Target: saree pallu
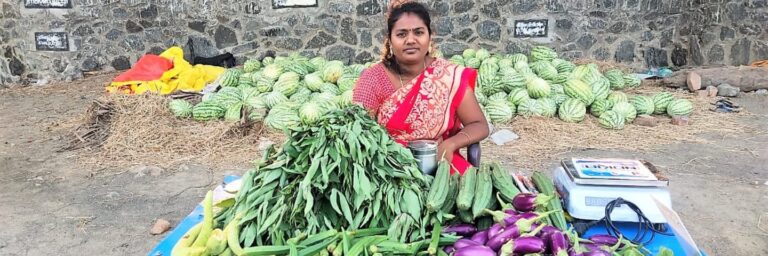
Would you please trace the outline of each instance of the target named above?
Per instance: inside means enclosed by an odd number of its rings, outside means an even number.
[[[378,123],[385,127],[391,136],[399,143],[406,146],[409,141],[418,140],[432,140],[447,139],[460,131],[462,125],[456,114],[459,106],[463,99],[468,89],[474,90],[477,74],[476,70],[459,66],[442,59],[436,59],[421,75],[396,90],[391,83],[382,64],[377,64],[361,76],[352,99],[377,114]],[[452,172],[461,174],[472,165],[457,151],[453,153]]]

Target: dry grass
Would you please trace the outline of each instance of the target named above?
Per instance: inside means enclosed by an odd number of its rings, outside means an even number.
[[[148,95],[135,96],[110,95],[100,100],[112,105],[112,114],[108,125],[101,125],[97,127],[106,127],[109,131],[107,136],[90,144],[92,150],[83,151],[79,160],[86,165],[97,165],[101,167],[122,167],[134,165],[138,163],[159,166],[166,168],[183,163],[197,163],[219,168],[248,166],[250,161],[258,157],[260,140],[267,136],[277,139],[274,134],[262,134],[261,125],[245,125],[220,121],[204,122],[175,118],[169,111],[167,106],[169,99],[165,97]],[[87,114],[81,126],[93,126],[93,121]]]
[[[750,128],[738,123],[736,118],[749,114],[744,112],[727,114],[717,113],[709,111],[715,98],[700,98],[686,92],[678,91],[669,91],[674,93],[676,98],[685,98],[691,100],[696,107],[690,118],[690,124],[686,126],[672,125],[668,117],[656,116],[659,125],[655,127],[646,127],[632,124],[626,125],[623,130],[610,130],[600,127],[595,117],[589,115],[584,122],[576,124],[563,122],[555,118],[529,118],[517,117],[512,124],[502,128],[508,128],[521,136],[518,140],[503,146],[497,146],[491,143],[484,147],[492,149],[483,151],[488,152],[498,147],[503,148],[504,155],[492,154],[489,159],[511,158],[514,165],[519,168],[530,170],[544,168],[546,163],[556,159],[561,154],[577,150],[590,149],[644,151],[652,151],[662,145],[686,142],[701,143],[709,143],[696,134],[711,132],[748,132]],[[636,89],[625,91],[629,95],[650,95],[667,89],[655,86],[650,83]]]

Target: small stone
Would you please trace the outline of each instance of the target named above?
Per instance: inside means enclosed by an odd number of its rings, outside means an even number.
[[[119,38],[123,33],[121,30],[116,29],[112,29],[104,36],[109,40],[113,40],[113,41]]]
[[[158,15],[158,9],[156,5],[152,4],[150,4],[147,8],[140,11],[140,17],[144,19],[153,19],[157,17]]]
[[[454,27],[453,24],[452,19],[449,17],[442,17],[437,19],[434,26],[436,31],[435,31],[438,36],[443,36],[450,35],[452,32]]]
[[[78,36],[85,36],[93,34],[94,32],[90,25],[84,25],[79,27],[74,31],[72,33],[73,35]]]
[[[700,91],[696,91],[698,97],[702,98],[706,98],[709,97],[709,92],[706,90],[698,90]]]
[[[301,39],[297,38],[292,38],[288,37],[286,38],[281,38],[277,39],[276,44],[279,47],[283,49],[294,51],[302,48],[303,47],[303,43]]]
[[[633,123],[634,124],[642,126],[650,127],[654,127],[658,125],[658,122],[656,118],[652,116],[648,115],[639,115],[641,116],[637,116]]]
[[[155,235],[163,234],[164,233],[169,230],[171,226],[170,222],[164,219],[157,219],[150,230],[150,234]]]
[[[739,95],[740,89],[739,87],[735,87],[730,85],[730,84],[725,83],[717,86],[718,93],[717,94],[718,96],[731,97],[736,97]]]
[[[205,32],[205,30],[207,23],[206,21],[192,21],[187,24],[190,29],[203,33]]]
[[[635,54],[634,49],[635,51],[635,44],[634,42],[629,40],[624,40],[626,41],[621,42],[619,46],[616,51],[615,57],[616,61],[621,62],[631,62],[634,60]]]
[[[724,49],[722,45],[713,45],[710,49],[708,53],[709,62],[712,63],[722,63],[724,59]]]
[[[696,36],[691,36],[689,39],[689,49],[690,47],[691,61],[692,59],[694,65],[699,66],[703,65],[704,63],[704,57],[701,50],[701,44],[699,38]]]
[[[353,4],[349,2],[339,2],[335,1],[330,3],[330,8],[329,8],[331,13],[353,13],[355,8]]]
[[[644,56],[646,63],[647,67],[664,67],[668,66],[668,56],[666,50],[657,48],[651,47],[644,52]]]
[[[573,25],[572,21],[568,19],[558,19],[560,20],[556,20],[555,25],[556,28],[566,30],[571,29]]]
[[[369,62],[374,60],[373,55],[372,56],[370,52],[364,51],[357,54],[357,56],[355,58],[355,63],[364,63]]]
[[[642,35],[642,40],[648,42],[648,41],[652,41],[654,38],[654,36],[652,32],[650,31],[644,31]]]
[[[701,77],[695,72],[689,72],[687,76],[686,82],[689,90],[693,92],[697,91],[701,89]]]
[[[742,38],[737,41],[731,48],[730,56],[731,58],[731,65],[737,66],[744,65],[749,65],[750,53],[751,41],[746,38]]]
[[[687,65],[687,59],[688,51],[684,48],[678,45],[676,45],[674,51],[673,49],[671,57],[672,63],[673,65],[678,66],[683,66]]]
[[[671,123],[674,125],[684,126],[689,124],[689,118],[686,116],[677,116],[672,118]]]
[[[352,63],[355,57],[355,50],[347,46],[341,45],[335,45],[328,48],[325,53],[326,59],[333,60],[338,60],[342,62],[346,65],[348,65]]]
[[[348,18],[344,18],[341,22],[341,40],[346,43],[350,45],[356,45],[357,43],[357,37],[356,30],[352,28],[353,24],[353,20],[351,18],[347,17]]]
[[[367,16],[379,14],[382,10],[381,6],[380,6],[376,0],[369,0],[357,5],[356,10],[357,10],[357,14],[363,16]]]
[[[582,49],[587,50],[591,48],[597,41],[597,40],[594,36],[590,34],[585,34],[587,35],[584,35],[577,40],[577,43]]]
[[[604,47],[600,47],[592,52],[592,55],[595,59],[604,61],[609,59],[610,57],[610,53],[608,49]]]
[[[463,0],[454,4],[454,13],[465,13],[472,9],[474,6],[474,1]]]
[[[756,89],[755,94],[760,95],[768,95],[768,89],[760,89],[758,90],[757,91]]]
[[[610,27],[608,29],[609,32],[616,34],[622,33],[627,27],[627,23],[623,21],[620,21],[614,24]]]
[[[112,60],[111,65],[116,70],[125,70],[130,69],[131,65],[130,60],[125,56],[119,56]]]
[[[673,43],[673,39],[675,31],[674,29],[668,29],[670,30],[663,31],[659,40],[659,43],[661,48],[665,48]]]
[[[500,17],[500,9],[497,4],[496,2],[493,2],[482,6],[481,10],[481,14],[482,13],[488,16],[489,18],[496,19]]]
[[[103,64],[93,56],[90,56],[83,61],[81,66],[83,71],[94,71],[99,70],[102,66]]]
[[[491,41],[496,42],[500,41],[501,37],[501,26],[494,21],[486,20],[477,25],[477,31],[480,37],[480,38]]]
[[[718,94],[718,88],[714,86],[707,86],[706,90],[708,98],[709,97],[716,97]]]
[[[720,39],[722,40],[731,39],[735,38],[735,29],[732,28],[728,26],[722,26],[720,32]]]

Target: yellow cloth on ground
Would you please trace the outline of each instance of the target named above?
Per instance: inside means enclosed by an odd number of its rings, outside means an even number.
[[[184,59],[184,55],[183,50],[179,47],[172,47],[158,55],[173,62],[173,68],[167,71],[157,80],[145,81],[137,81],[113,82],[106,88],[108,92],[123,92],[131,94],[143,94],[149,92],[164,95],[170,94],[177,91],[190,91],[197,92],[202,91],[207,84],[217,79],[226,69],[221,67],[208,65],[192,65]]]

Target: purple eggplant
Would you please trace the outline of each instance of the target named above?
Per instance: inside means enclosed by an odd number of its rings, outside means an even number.
[[[562,233],[562,231],[553,226],[545,225],[541,231],[538,235],[540,237],[544,239],[550,235],[551,233],[558,232]]]
[[[507,256],[523,254],[538,253],[542,253],[546,251],[546,245],[542,239],[538,237],[532,236],[523,236],[510,241],[502,246],[499,256]]]
[[[470,238],[471,240],[483,245],[488,241],[488,230],[484,230],[476,233]]]
[[[487,230],[487,238],[489,239],[504,231],[504,226],[498,223],[497,223],[493,225]]]
[[[519,229],[515,226],[512,226],[490,238],[486,244],[489,247],[495,251],[497,251],[507,242],[512,239],[519,237],[520,235]]]
[[[501,211],[492,211],[488,209],[484,209],[485,212],[492,216],[493,219],[495,223],[503,224],[505,223],[505,219],[509,217],[513,217],[514,216]]]
[[[583,253],[583,256],[611,256],[613,255],[609,252],[602,250],[594,250],[587,252]]]
[[[467,236],[472,235],[477,232],[477,228],[474,226],[470,224],[456,224],[458,225],[454,225],[446,227],[441,231],[444,233],[454,233],[461,236]]]
[[[511,215],[517,215],[520,213],[514,209],[505,209],[504,212]]]
[[[566,236],[562,232],[558,231],[554,231],[549,233],[546,237],[547,243],[549,245],[549,249],[553,255],[558,256],[567,256],[569,247],[570,247],[570,243]]]
[[[457,256],[496,256],[496,252],[490,248],[485,246],[480,245],[476,245],[474,246],[470,246],[459,249],[457,249],[455,253],[452,255]]]
[[[551,198],[552,197],[542,193],[537,194],[527,193],[519,193],[513,198],[512,203],[513,207],[518,211],[527,212],[534,211],[537,207],[547,205]]]
[[[450,255],[451,254],[456,251],[456,248],[454,246],[448,245],[450,246],[445,246],[443,249],[444,252]]]
[[[535,212],[523,212],[525,213],[521,213],[517,216],[521,219],[530,219],[535,218],[540,216],[540,214]]]
[[[597,235],[593,235],[588,239],[590,240],[597,244],[605,245],[609,246],[613,246],[619,243],[619,239],[613,236],[606,234],[595,234]]]
[[[540,219],[548,217],[550,214],[556,212],[557,210],[554,211],[551,211],[539,214],[536,214],[539,216],[532,218],[529,219],[525,218],[521,219],[516,222],[515,221],[515,226],[518,228],[521,233],[530,231],[531,230],[537,228],[536,221],[537,223]]]
[[[456,248],[454,249],[460,249],[464,247],[476,245],[484,245],[479,243],[478,243],[475,241],[468,239],[459,239],[459,240],[455,242],[453,246]]]
[[[507,226],[512,225],[522,218],[518,215],[513,215],[504,219],[502,225]]]

